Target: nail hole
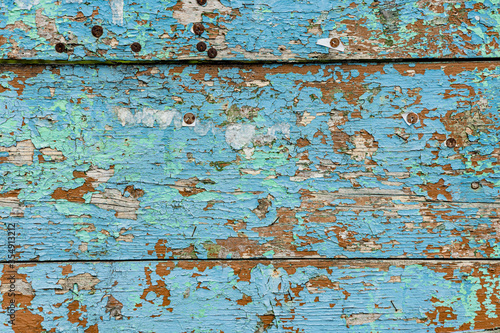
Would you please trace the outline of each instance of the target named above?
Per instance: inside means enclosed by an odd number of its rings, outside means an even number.
[[[203,33],[205,29],[202,23],[194,23],[193,28],[194,33],[198,35],[204,34]]]
[[[330,46],[334,48],[338,47],[340,43],[340,40],[337,38],[332,38],[330,41]]]
[[[196,118],[194,114],[192,113],[186,113],[183,118],[185,123],[189,125],[193,124]]]
[[[209,58],[215,58],[217,55],[217,50],[214,48],[210,48],[207,52]]]
[[[409,113],[407,116],[407,119],[409,123],[414,124],[418,121],[418,117],[417,114],[413,113]]]
[[[130,47],[133,52],[140,52],[142,48],[141,44],[140,44],[136,42],[135,42],[133,43],[132,43]]]
[[[448,138],[446,141],[446,145],[448,148],[452,148],[456,146],[456,140],[453,138]]]
[[[205,51],[207,47],[205,42],[199,42],[196,46],[197,50],[200,52],[201,52]]]
[[[56,52],[61,53],[66,52],[66,47],[64,43],[57,43],[55,46],[55,48]]]
[[[103,28],[101,26],[97,25],[96,25],[92,27],[91,31],[93,36],[97,38],[101,37],[103,34]]]

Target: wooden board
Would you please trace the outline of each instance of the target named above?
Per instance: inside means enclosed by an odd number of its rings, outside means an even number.
[[[308,1],[297,0],[281,1],[225,1],[207,0],[206,6],[201,6],[194,0],[150,0],[146,1],[102,0],[87,1],[77,0],[50,1],[46,0],[6,0],[0,9],[0,59],[79,61],[209,60],[207,51],[199,52],[195,46],[202,40],[208,48],[216,48],[217,56],[212,60],[267,61],[293,61],[347,59],[391,59],[500,57],[499,45],[500,17],[497,2],[473,0],[431,1],[388,0]],[[338,37],[345,47],[344,52],[317,45],[318,39]],[[103,32],[100,38],[93,37],[91,28],[99,24]],[[193,32],[194,23],[202,23],[205,29],[200,36]],[[140,43],[141,49],[138,53],[131,50],[132,43]],[[65,45],[60,54],[54,50],[57,42]]]
[[[1,278],[3,295],[2,306],[4,310],[14,299],[12,331],[6,324],[9,319],[4,312],[0,316],[3,332],[155,332],[379,332],[383,331],[430,332],[484,331],[500,327],[498,292],[500,268],[499,262],[409,261],[298,260],[270,261],[200,261],[65,263],[49,263],[4,265]],[[12,279],[13,293],[9,296],[7,287]]]
[[[16,225],[16,260],[215,258],[361,257],[366,258],[498,258],[499,169],[498,164],[499,145],[498,98],[500,68],[497,62],[465,62],[457,63],[260,65],[40,66],[5,66],[1,68],[3,84],[0,88],[0,171],[1,239],[7,239],[7,224]],[[194,126],[182,126],[182,115],[191,112],[197,116]],[[419,122],[408,125],[402,116],[406,113],[416,113]],[[452,137],[457,146],[449,148],[445,142]],[[8,251],[4,246],[1,256],[7,259]]]
[[[422,1],[394,0],[306,1],[150,0],[146,1],[102,0],[0,0],[0,298],[0,332],[26,333],[191,332],[500,332],[500,260],[500,186],[499,57],[500,19],[498,1]]]

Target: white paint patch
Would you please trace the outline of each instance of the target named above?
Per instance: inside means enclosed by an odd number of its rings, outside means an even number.
[[[290,137],[290,124],[286,123],[280,123],[274,125],[270,128],[268,130],[268,135],[273,136],[275,139],[276,137],[276,133],[280,133],[279,132],[283,134],[288,138]]]
[[[203,123],[197,119],[196,120],[194,130],[195,133],[201,136],[205,136],[210,130],[215,134],[215,127],[212,121],[209,122],[204,124],[205,123]]]
[[[113,107],[113,111],[117,116],[123,126],[130,125],[142,124],[147,127],[154,127],[156,122],[161,129],[166,129],[173,122],[175,128],[178,129],[182,127],[182,115],[178,111],[174,110],[159,110],[148,108],[143,108],[143,110],[134,114],[127,108],[119,106]]]
[[[65,0],[66,3],[81,3],[84,1],[82,0]]]
[[[277,138],[277,133],[282,133],[285,137],[289,138],[290,134],[290,124],[284,123],[278,123],[267,129],[267,133],[258,135],[256,134],[256,130],[254,125],[246,124],[232,124],[227,127],[225,136],[226,138],[226,142],[234,149],[241,149],[251,142],[259,144],[268,144]],[[250,153],[250,156],[253,151],[253,149]],[[247,156],[247,151],[244,151]]]
[[[225,137],[228,144],[234,149],[240,149],[250,143],[255,134],[255,126],[248,124],[230,124],[226,129]]]
[[[284,134],[288,139],[290,135],[290,124],[282,123],[278,124],[276,124],[269,128],[268,129],[267,134],[255,136],[252,141],[259,143],[260,144],[268,144],[270,143],[277,138],[277,133],[282,132],[280,133]]]
[[[115,24],[123,26],[123,10],[124,4],[123,0],[109,0],[110,2],[111,9],[112,13],[112,20],[113,24]]]
[[[39,0],[15,0],[16,3],[20,9],[25,9],[29,10],[30,9],[34,6],[39,4]]]
[[[243,147],[243,152],[246,159],[250,159],[252,156],[255,150],[255,148],[253,148],[245,147],[244,149]]]
[[[339,45],[335,47],[332,47],[330,43],[332,39],[333,38],[326,38],[324,39],[319,39],[316,44],[319,45],[327,47],[331,49],[336,50],[342,52],[345,50],[345,47],[339,38]]]
[[[176,9],[173,13],[173,17],[179,23],[186,26],[195,22],[202,22],[202,16],[205,12],[209,13],[213,12],[217,12],[221,15],[227,15],[231,13],[232,9],[233,8],[224,6],[220,1],[207,1],[207,4],[204,6],[199,6],[195,0],[185,0],[180,2],[181,4],[181,9]]]
[[[122,125],[123,126],[134,123],[134,116],[128,108],[122,107],[116,106],[118,107],[113,107],[113,111],[118,117]]]

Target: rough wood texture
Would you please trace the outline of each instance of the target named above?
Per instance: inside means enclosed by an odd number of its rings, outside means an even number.
[[[205,41],[208,47],[214,47],[218,52],[216,60],[246,60],[298,61],[307,60],[424,58],[496,57],[500,55],[498,44],[500,27],[499,7],[496,1],[464,0],[442,1],[372,0],[314,1],[288,0],[224,1],[208,0],[206,6],[199,6],[195,0],[150,0],[146,1],[102,0],[85,1],[81,0],[3,0],[0,10],[0,59],[30,59],[82,61],[208,59],[207,51],[199,52],[195,45],[200,41]],[[315,45],[319,38],[339,37],[346,48],[345,53]],[[202,22],[205,30],[200,36],[193,34],[193,24]],[[93,37],[91,30],[94,25],[102,25],[103,33],[100,38]],[[66,51],[57,54],[55,47],[57,43],[66,43]],[[140,52],[131,51],[132,42],[142,44]]]
[[[213,66],[6,66],[1,68],[3,83],[0,87],[1,136],[0,140],[1,224],[15,223],[17,230],[16,259],[23,260],[109,259],[334,257],[497,258],[499,251],[498,155],[500,67],[494,62],[444,64],[254,65],[235,67],[227,65]],[[192,112],[198,117],[193,127],[182,126],[182,114]],[[417,124],[407,124],[401,115],[411,111],[419,116]],[[456,147],[446,147],[448,137],[456,140]],[[0,235],[4,240],[8,233],[4,227]]]
[[[383,331],[430,332],[482,331],[500,327],[499,304],[500,263],[491,261],[468,263],[447,262],[371,261],[327,261],[307,260],[285,261],[239,261],[211,261],[92,263],[61,263],[17,264],[11,269],[8,264],[3,267],[2,288],[13,277],[16,288],[16,321],[12,329],[3,325],[2,332],[181,332],[379,332]],[[4,290],[2,305],[4,309],[11,299]],[[5,314],[0,314],[1,323],[8,321]]]
[[[0,332],[28,333],[199,332],[490,332],[500,331],[500,260],[500,254],[499,145],[500,62],[486,60],[499,57],[500,7],[494,2],[478,0],[429,1],[387,0],[321,1],[285,0],[233,1],[199,0],[97,1],[0,0],[0,265]],[[344,52],[317,45],[318,39],[338,37]],[[454,59],[450,62],[421,62],[422,58],[433,60]],[[68,61],[68,66],[49,64]]]

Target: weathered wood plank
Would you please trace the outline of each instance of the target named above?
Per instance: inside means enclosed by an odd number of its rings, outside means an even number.
[[[1,239],[7,239],[6,223],[16,223],[16,256],[21,260],[181,258],[362,257],[470,257],[497,258],[499,252],[498,215],[499,135],[498,102],[500,66],[495,62],[442,64],[401,64],[197,66],[6,66],[1,68],[3,83],[0,87],[0,171]],[[182,126],[182,115],[190,111],[198,117],[194,127]],[[413,111],[420,119],[416,124],[406,124],[401,114]],[[446,147],[446,138],[455,138],[456,147]],[[3,245],[1,256],[6,259],[7,251]]]
[[[150,0],[146,1],[102,0],[87,1],[77,0],[52,1],[46,0],[4,0],[0,9],[0,59],[28,59],[89,61],[208,59],[207,51],[199,52],[195,46],[201,41],[217,50],[216,60],[258,60],[291,61],[345,59],[443,58],[500,57],[498,45],[500,26],[498,1],[463,0],[443,1],[378,0],[308,1],[294,0],[282,1],[272,0],[247,1],[207,0],[206,6],[201,6],[194,0]],[[317,45],[318,39],[339,37],[346,49],[342,52]],[[100,25],[104,32],[100,38],[93,37],[92,30],[93,25]],[[205,31],[199,36],[192,32],[194,23],[202,23]],[[66,50],[61,53],[55,52],[56,43],[65,43]],[[133,52],[130,46],[138,42],[142,47],[140,52]]]
[[[1,278],[2,306],[0,317],[3,332],[147,332],[391,332],[447,332],[494,329],[500,327],[498,292],[500,280],[500,266],[499,262],[433,261],[418,262],[400,261],[326,261],[306,260],[284,261],[238,261],[131,262],[109,263],[49,263],[4,265]],[[7,307],[13,299],[14,325],[12,330],[8,324]],[[11,283],[14,295],[8,295]]]

